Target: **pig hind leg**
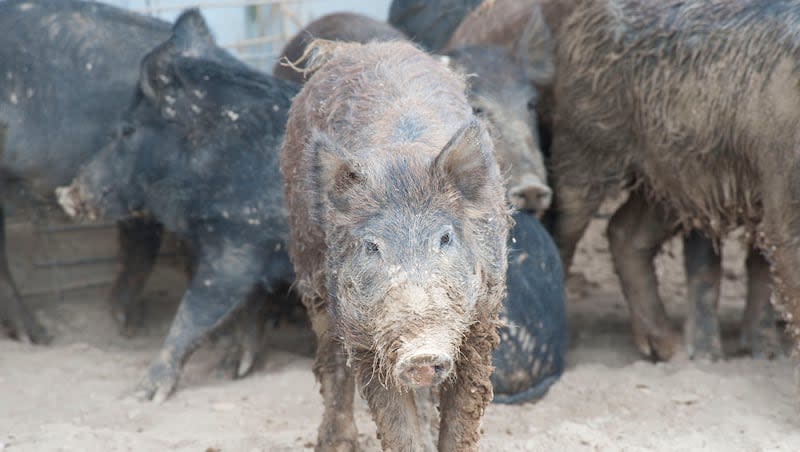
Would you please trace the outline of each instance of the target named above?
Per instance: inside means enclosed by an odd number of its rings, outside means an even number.
[[[229,267],[223,262],[205,262],[201,257],[188,288],[185,293],[158,357],[152,364],[137,390],[139,398],[162,402],[171,394],[177,384],[181,368],[190,355],[213,330],[217,328],[233,315],[237,309],[243,305],[255,286],[255,277],[248,279],[247,275],[231,274],[224,274]]]
[[[717,360],[723,357],[718,311],[721,277],[722,271],[721,256],[715,249],[711,240],[696,231],[692,231],[689,235],[684,238],[684,261],[687,279],[689,306],[684,330],[689,357],[693,358]]]
[[[10,336],[25,342],[37,344],[46,344],[52,339],[42,325],[38,322],[33,314],[25,304],[11,275],[7,259],[5,219],[4,208],[0,204],[0,321],[8,330]],[[0,135],[0,147],[3,147],[2,135]]]
[[[655,203],[648,203],[643,192],[637,190],[630,193],[629,199],[615,212],[608,224],[608,239],[613,262],[631,315],[634,339],[637,348],[644,354],[656,360],[668,360],[672,355],[674,350],[675,336],[657,289],[657,280],[653,261],[663,242],[674,234],[672,223],[663,209]]]
[[[145,310],[144,301],[141,297],[142,290],[155,264],[161,242],[162,226],[152,219],[140,218],[118,221],[119,271],[113,284],[109,299],[113,318],[121,334],[128,337],[133,336],[143,323]]]
[[[742,329],[740,339],[740,348],[750,353],[755,358],[772,358],[781,353],[780,335],[776,325],[776,312],[770,301],[772,290],[771,286],[769,264],[758,249],[750,248],[746,261],[747,275],[747,301],[742,321]]]
[[[271,296],[260,287],[249,295],[244,308],[238,314],[234,320],[232,337],[233,341],[228,348],[218,366],[218,374],[232,378],[241,378],[247,375],[252,369],[262,348],[264,329],[267,314],[266,304]]]
[[[343,452],[358,450],[357,431],[354,419],[353,405],[355,390],[355,381],[351,370],[347,363],[346,355],[341,343],[335,339],[325,301],[319,298],[303,296],[303,302],[308,312],[318,343],[313,371],[319,383],[324,406],[323,418],[318,430],[318,440],[315,450]]]

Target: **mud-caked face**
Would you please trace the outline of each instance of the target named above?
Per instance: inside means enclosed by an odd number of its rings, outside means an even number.
[[[474,216],[478,214],[487,190],[500,189],[500,175],[493,157],[488,135],[474,123],[468,132],[462,131],[434,161],[416,161],[414,157],[391,152],[389,162],[351,162],[321,157],[323,191],[327,191],[328,208],[322,212],[329,226],[326,232],[328,287],[340,333],[352,358],[369,360],[382,379],[408,387],[437,385],[451,374],[461,341],[474,316],[482,280],[481,233],[475,229]],[[326,176],[325,168],[333,169]]]
[[[355,230],[337,275],[335,307],[345,326],[347,345],[359,348],[375,348],[382,359],[395,364],[391,376],[410,386],[436,384],[448,375],[461,337],[469,322],[476,303],[480,281],[480,272],[472,251],[469,237],[458,220],[445,211],[408,213],[398,210],[384,213]],[[400,370],[396,365],[409,360],[423,365]]]
[[[445,286],[453,300],[466,312],[474,306],[475,296],[473,282],[476,271],[474,258],[470,250],[468,239],[459,221],[446,211],[432,213],[424,212],[408,215],[403,212],[384,212],[355,230],[348,260],[344,262],[339,277],[340,287],[347,292],[347,298],[372,306],[384,300],[387,293],[404,285],[415,285],[430,291],[437,291],[436,286]],[[439,295],[448,293],[444,290]]]

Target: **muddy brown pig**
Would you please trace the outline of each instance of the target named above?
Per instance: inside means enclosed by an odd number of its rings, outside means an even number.
[[[491,355],[498,342],[498,315],[505,292],[506,242],[510,220],[504,199],[502,180],[486,127],[472,113],[465,94],[465,81],[410,43],[345,44],[322,41],[308,47],[310,78],[292,103],[280,160],[290,224],[290,254],[297,276],[297,286],[319,340],[314,371],[320,382],[325,408],[318,438],[317,450],[356,450],[357,433],[353,417],[353,379],[369,404],[384,450],[436,450],[419,423],[413,394],[437,386],[440,393],[440,427],[438,451],[477,451],[478,429],[484,408],[491,401]]]
[[[496,46],[467,46],[450,50],[443,54],[441,60],[453,69],[465,74],[470,74],[468,90],[469,100],[475,113],[485,118],[493,138],[497,160],[507,178],[506,184],[508,199],[515,208],[541,214],[550,207],[552,191],[547,183],[546,172],[535,126],[536,122],[533,112],[537,99],[536,89],[528,83],[526,76],[537,69],[527,69],[528,58],[517,58],[504,49]],[[281,60],[285,62],[274,67],[274,75],[279,78],[303,81],[301,70],[304,66],[301,56],[311,38],[350,42],[390,41],[404,38],[402,34],[386,23],[361,15],[349,13],[335,13],[318,19],[299,32],[283,50]],[[288,65],[293,61],[297,61],[297,65]]]
[[[674,353],[676,338],[657,290],[655,270],[652,260],[666,239],[676,234],[677,229],[662,211],[667,207],[644,208],[640,191],[633,191],[628,206],[612,218],[608,233],[616,269],[633,317],[634,335],[637,346],[645,354],[654,359],[669,359]],[[554,72],[552,60],[554,46],[550,30],[558,31],[575,6],[575,1],[528,0],[523,2],[508,0],[485,1],[464,19],[451,37],[449,46],[460,44],[491,43],[503,46],[528,59],[529,77],[535,84],[540,95],[536,103],[539,131],[544,155],[549,155],[549,145],[552,128],[552,112],[555,102],[552,87]],[[723,354],[717,310],[722,272],[721,258],[712,241],[696,230],[684,239],[689,309],[684,329],[687,349],[691,358],[721,358]],[[759,252],[751,249],[747,260],[748,282],[747,305],[743,315],[740,348],[757,357],[770,357],[779,352],[780,345],[774,322],[775,315],[768,301],[770,292],[767,264]]]
[[[564,24],[558,36],[555,92],[557,101],[552,160],[559,214],[554,231],[566,267],[570,263],[576,244],[603,198],[627,183],[637,183],[641,192],[614,214],[618,219],[633,218],[625,212],[644,208],[661,209],[659,223],[695,228],[718,240],[734,226],[744,225],[754,232],[758,247],[765,252],[772,266],[774,285],[785,309],[791,332],[798,335],[800,285],[792,272],[800,263],[796,241],[798,226],[790,206],[799,198],[794,168],[800,166],[800,90],[800,73],[796,65],[800,49],[796,38],[800,32],[800,6],[791,1],[709,3],[698,1],[609,1],[593,0],[582,3]],[[640,279],[652,276],[648,246],[639,246],[630,236],[609,231],[626,239],[611,247],[616,262],[635,254],[631,272]],[[657,305],[651,302],[633,315],[639,348],[646,352],[657,343],[660,313]],[[647,282],[644,291],[652,291],[655,282]],[[647,231],[646,243],[655,234]]]
[[[629,208],[621,209],[609,224],[609,239],[615,252],[615,266],[631,310],[636,344],[643,353],[654,359],[669,359],[674,352],[676,338],[657,290],[655,270],[651,261],[666,239],[676,234],[678,228],[662,212],[666,207],[642,208],[641,191],[632,191]],[[548,156],[554,106],[552,53],[554,46],[548,30],[557,32],[575,7],[576,1],[526,0],[490,0],[483,3],[465,18],[451,37],[449,46],[490,43],[503,46],[529,58],[531,78],[540,94],[536,106],[543,153]],[[687,349],[690,357],[718,359],[723,356],[717,309],[719,301],[721,275],[721,258],[712,241],[695,230],[684,239],[689,310],[684,329]],[[740,348],[749,352],[755,357],[770,357],[779,352],[780,344],[774,321],[775,315],[769,302],[770,290],[767,263],[758,251],[751,249],[746,264],[748,275],[747,305],[743,316]]]

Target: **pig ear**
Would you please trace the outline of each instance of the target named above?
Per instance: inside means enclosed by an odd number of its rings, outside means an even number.
[[[494,159],[491,141],[478,120],[473,119],[455,134],[434,160],[432,169],[454,185],[465,199],[471,202],[478,203],[482,201],[493,182],[500,179],[499,171]]]
[[[536,4],[530,20],[516,44],[514,51],[515,57],[524,64],[528,78],[538,85],[548,85],[552,84],[555,70],[554,65],[554,42],[539,5]]]
[[[213,36],[201,14],[197,9],[189,9],[181,14],[174,24],[170,39],[158,46],[143,58],[140,77],[140,87],[145,96],[156,102],[160,101],[160,95],[166,86],[173,82],[174,78],[173,62],[180,56],[200,56],[207,53],[216,46]]]
[[[363,167],[358,163],[348,158],[342,151],[340,147],[336,144],[324,133],[318,131],[313,133],[306,145],[306,155],[310,156],[313,160],[310,185],[315,193],[322,193],[313,214],[318,218],[324,211],[324,199],[328,200],[333,208],[338,211],[345,211],[349,209],[348,195],[354,188],[365,183],[366,179]]]
[[[175,44],[177,49],[185,56],[202,56],[207,50],[217,47],[212,33],[199,10],[193,8],[185,11],[177,18],[172,30],[173,35],[171,39]]]

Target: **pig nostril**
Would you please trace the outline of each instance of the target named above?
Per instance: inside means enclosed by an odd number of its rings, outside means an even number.
[[[552,192],[550,188],[542,184],[519,186],[509,191],[509,200],[517,209],[526,210],[545,210],[550,207],[552,196]]]
[[[409,359],[405,363],[398,366],[398,376],[402,384],[414,387],[425,387],[439,384],[446,378],[452,367],[451,359],[446,356],[422,355],[417,357]]]

